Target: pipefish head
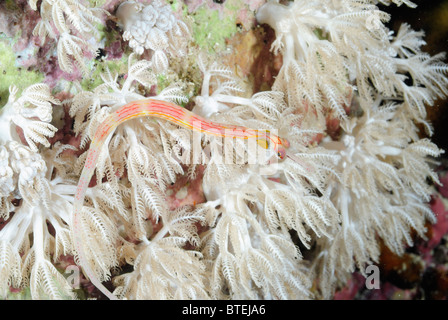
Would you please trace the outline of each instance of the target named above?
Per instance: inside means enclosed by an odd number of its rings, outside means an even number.
[[[277,140],[274,146],[274,149],[275,153],[279,160],[284,160],[286,157],[287,156],[286,149],[289,148],[290,144],[288,140],[284,138],[277,137]]]
[[[266,149],[273,148],[270,150],[273,150],[278,159],[282,160],[286,158],[286,150],[290,145],[288,140],[277,136],[272,134],[268,134],[270,135],[262,136],[258,136],[257,141],[258,145],[264,149]]]

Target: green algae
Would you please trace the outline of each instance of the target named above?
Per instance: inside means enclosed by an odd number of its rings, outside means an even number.
[[[203,6],[190,15],[194,20],[193,27],[193,36],[194,40],[199,47],[209,52],[218,52],[225,49],[225,40],[233,35],[238,31],[236,15],[234,14],[228,15],[220,14],[218,10],[212,10]]]
[[[30,70],[17,66],[16,61],[17,57],[12,48],[12,42],[10,39],[0,38],[0,107],[3,107],[7,102],[9,95],[9,87],[14,84],[19,89],[19,93],[27,87],[33,84],[42,82],[44,78],[42,74],[34,70]]]
[[[94,62],[92,67],[92,71],[88,77],[84,77],[80,83],[83,90],[88,91],[93,91],[95,88],[104,83],[102,76],[106,76],[106,78],[109,73],[112,76],[118,75],[119,79],[125,74],[127,73],[127,56],[123,56],[123,59],[111,60],[105,60],[103,61],[99,60]]]

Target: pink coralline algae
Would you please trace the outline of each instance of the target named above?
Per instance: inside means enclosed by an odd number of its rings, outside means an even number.
[[[167,187],[167,199],[169,202],[169,208],[172,210],[179,208],[186,205],[193,206],[205,202],[205,199],[201,184],[203,175],[203,168],[199,168],[195,178],[194,179],[190,179],[186,177],[181,177],[172,185]]]

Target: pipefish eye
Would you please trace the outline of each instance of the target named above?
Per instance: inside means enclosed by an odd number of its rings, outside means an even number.
[[[279,147],[277,151],[277,157],[282,160],[286,157],[286,151],[283,147]]]

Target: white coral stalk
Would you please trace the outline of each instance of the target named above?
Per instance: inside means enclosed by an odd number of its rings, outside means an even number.
[[[34,299],[60,299],[75,298],[72,288],[60,272],[58,272],[50,260],[50,252],[57,254],[67,254],[71,253],[69,232],[67,225],[68,215],[63,212],[68,212],[67,207],[61,206],[60,199],[52,198],[54,204],[50,210],[42,205],[31,205],[27,203],[23,203],[16,211],[10,220],[0,232],[0,242],[9,246],[10,250],[9,259],[13,259],[14,255],[23,254],[23,265],[19,263],[14,266],[21,269],[22,283],[16,283],[18,288],[20,284],[31,286],[31,293]],[[50,222],[57,232],[56,239],[51,235],[46,221]],[[54,245],[66,248],[62,252],[54,249]],[[3,279],[18,279],[11,273]],[[32,242],[28,239],[32,233]],[[59,257],[53,257],[56,262]],[[14,272],[14,268],[9,271]]]

